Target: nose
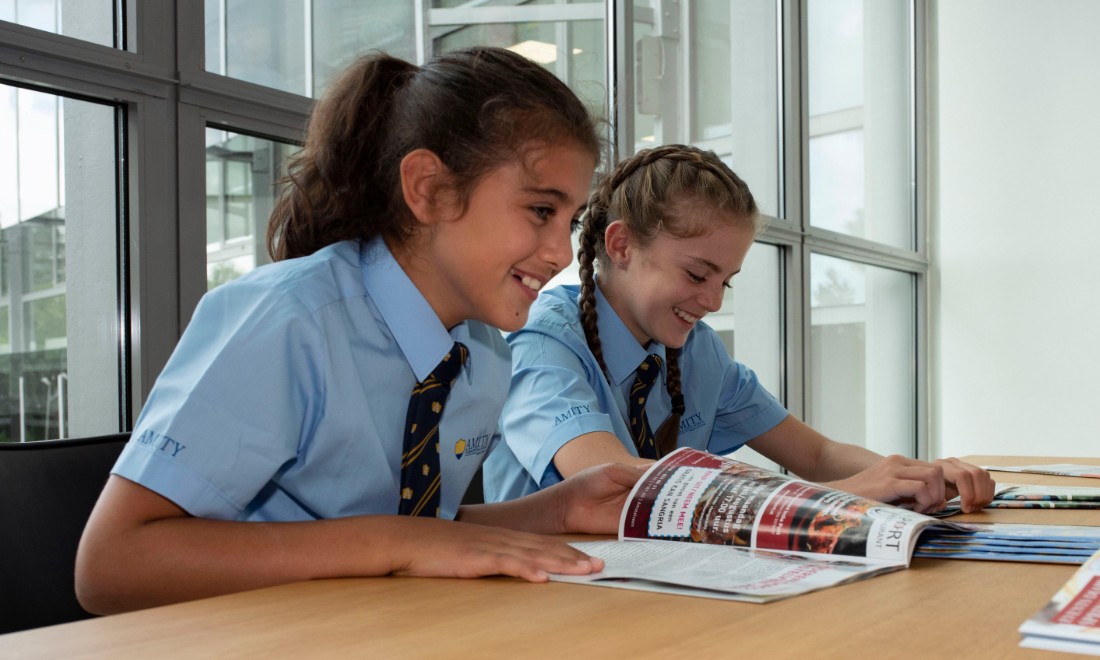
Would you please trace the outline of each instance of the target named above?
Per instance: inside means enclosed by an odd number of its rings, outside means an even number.
[[[715,284],[708,284],[699,297],[698,301],[701,307],[709,313],[717,312],[722,306],[725,290],[725,288],[720,282]]]
[[[542,259],[552,268],[551,276],[560,272],[571,263],[573,255],[571,237],[571,233],[568,227],[564,230],[549,224],[543,236],[541,255]]]

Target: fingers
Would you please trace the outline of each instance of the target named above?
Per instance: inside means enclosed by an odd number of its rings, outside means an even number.
[[[898,456],[890,456],[888,466],[888,487],[894,498],[909,499],[917,513],[928,514],[943,508],[947,503],[943,470],[939,466]]]
[[[989,473],[982,468],[959,460],[955,458],[938,459],[935,463],[943,467],[946,482],[953,491],[959,496],[962,511],[968,513],[979,511],[991,502],[995,493],[995,483]]]

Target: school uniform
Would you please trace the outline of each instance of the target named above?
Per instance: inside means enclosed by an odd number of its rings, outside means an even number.
[[[471,478],[498,437],[497,420],[507,393],[510,368],[509,350],[498,330],[471,320],[447,330],[380,239],[367,243],[348,241],[328,246],[312,255],[265,266],[207,293],[156,383],[113,473],[156,491],[196,517],[257,521],[297,521],[397,512],[401,485],[400,466],[408,402],[415,383],[425,379],[458,340],[470,354],[447,399],[438,435],[441,473],[440,517],[453,519]]]
[[[508,337],[513,359],[511,390],[500,421],[504,439],[486,462],[484,480],[486,501],[503,501],[531,493],[563,480],[551,461],[564,444],[585,433],[604,431],[615,435],[631,455],[638,455],[629,431],[627,398],[639,366],[650,352],[662,357],[661,373],[644,406],[654,432],[670,414],[672,405],[666,388],[667,366],[664,346],[654,342],[646,349],[638,343],[597,287],[596,300],[598,331],[610,381],[604,375],[586,341],[580,319],[579,286],[566,285],[543,292],[533,306],[526,326]],[[760,383],[752,370],[730,358],[715,330],[699,321],[689,335],[678,359],[686,408],[680,421],[679,445],[726,454],[779,424],[789,413]]]

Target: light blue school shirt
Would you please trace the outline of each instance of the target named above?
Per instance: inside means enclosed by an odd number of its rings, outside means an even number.
[[[662,357],[662,372],[646,403],[646,412],[654,431],[671,413],[671,400],[666,387],[665,347],[655,342],[647,350],[639,344],[597,287],[596,302],[598,332],[611,383],[603,374],[586,341],[580,320],[579,287],[567,285],[543,292],[533,306],[526,326],[508,337],[513,357],[511,390],[500,421],[504,439],[486,462],[484,478],[486,501],[502,501],[522,496],[562,481],[551,461],[562,445],[583,434],[602,430],[616,435],[630,455],[638,456],[629,432],[627,396],[639,365],[650,352]],[[678,359],[686,408],[681,418],[678,446],[726,454],[779,424],[789,413],[760,383],[752,370],[730,358],[715,330],[699,321],[688,337]]]
[[[511,357],[499,330],[469,320],[448,331],[380,239],[364,245],[352,240],[329,246],[310,256],[267,265],[207,293],[155,385],[113,472],[163,495],[196,517],[258,521],[295,521],[398,512],[401,456],[408,403],[414,383],[427,377],[456,341],[464,343],[471,353],[450,394],[439,430],[442,478],[440,517],[453,518],[471,479],[498,437],[496,425],[508,388]]]

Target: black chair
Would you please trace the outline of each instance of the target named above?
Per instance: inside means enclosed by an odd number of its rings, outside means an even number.
[[[19,443],[0,443],[0,634],[92,617],[77,602],[74,589],[75,555],[82,531],[115,462],[130,434],[115,434],[104,436]]]

